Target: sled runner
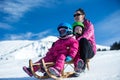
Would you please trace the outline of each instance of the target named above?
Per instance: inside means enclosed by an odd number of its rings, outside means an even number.
[[[52,62],[45,63],[43,59],[42,58],[42,63],[41,64],[39,63],[35,64],[31,61],[33,60],[29,60],[29,65],[31,69],[32,73],[35,78],[42,79],[52,78],[56,80],[58,80],[62,78],[66,78],[71,77],[72,74],[73,76],[74,71],[66,72],[64,71],[67,66],[69,65],[73,68],[74,68],[72,64],[73,64],[73,61],[69,62],[65,62],[66,66],[65,66],[63,71],[62,72],[60,77],[57,77],[51,74],[48,70],[49,67],[54,65],[54,63]],[[47,74],[48,75],[42,75],[42,76],[35,72],[34,71],[33,66],[36,65],[38,66],[42,65],[44,69]]]

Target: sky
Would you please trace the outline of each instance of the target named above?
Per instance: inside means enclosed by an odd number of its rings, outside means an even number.
[[[57,36],[59,35],[56,28],[57,28],[58,24],[62,22],[67,22],[71,24],[74,22],[74,18],[73,15],[76,9],[81,8],[83,8],[86,14],[86,18],[92,22],[94,26],[95,32],[96,43],[101,45],[105,45],[109,46],[113,44],[116,41],[120,41],[120,33],[119,35],[120,30],[119,25],[120,27],[120,0],[76,0],[0,0],[0,41],[5,40],[38,40],[44,37],[51,36]]]

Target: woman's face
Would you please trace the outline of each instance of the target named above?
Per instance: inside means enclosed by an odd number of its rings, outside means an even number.
[[[76,11],[74,14],[74,19],[76,22],[80,22],[78,21],[83,22],[85,15],[80,12],[81,11]]]

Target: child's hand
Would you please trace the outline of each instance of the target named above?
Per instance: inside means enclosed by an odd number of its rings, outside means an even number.
[[[67,56],[65,60],[66,62],[70,62],[72,59],[72,57],[71,56]]]

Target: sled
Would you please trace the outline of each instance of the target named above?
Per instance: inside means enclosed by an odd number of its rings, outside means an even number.
[[[54,65],[54,62],[49,62],[45,63],[44,59],[42,59],[42,63],[36,63],[34,64],[30,58],[29,62],[29,66],[31,69],[32,73],[35,78],[42,79],[52,78],[56,80],[59,80],[63,78],[67,78],[72,77],[72,76],[75,72],[74,71],[66,72],[65,73],[65,69],[69,64],[74,70],[74,66],[72,65],[73,63],[73,61],[67,62],[65,62],[66,66],[64,66],[64,68],[62,72],[60,77],[57,77],[53,75],[49,72],[48,68]],[[42,65],[44,69],[47,74],[48,75],[42,75],[42,76],[36,73],[33,68],[34,65],[41,66]],[[88,58],[86,65],[88,70],[89,70],[89,63],[88,65],[89,60]]]
[[[36,63],[35,65],[30,58],[29,62],[29,66],[31,69],[32,73],[35,78],[42,79],[52,78],[56,80],[59,80],[63,78],[67,78],[72,76],[75,72],[74,71],[66,72],[64,71],[65,69],[69,64],[74,70],[73,64],[72,66],[73,62],[74,61],[66,62],[65,61],[66,67],[64,67],[63,71],[62,72],[60,77],[57,77],[51,74],[48,70],[49,67],[54,65],[54,63],[53,62],[49,62],[45,63],[44,60],[45,59],[42,59],[42,63]],[[42,75],[42,76],[36,73],[33,68],[34,65],[40,66],[41,65],[42,65],[44,69],[47,74],[48,75]]]

